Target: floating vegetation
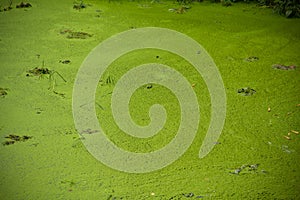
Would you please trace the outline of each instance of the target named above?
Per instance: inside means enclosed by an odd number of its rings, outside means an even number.
[[[190,192],[191,193],[181,194],[188,198],[190,197],[194,197],[195,196],[194,193]]]
[[[11,10],[12,8],[12,0],[9,0],[9,6],[3,7],[4,8],[0,7],[0,12],[7,11]]]
[[[56,81],[54,77],[55,73],[56,74],[65,82],[67,82],[63,76],[61,74],[54,70],[50,70],[50,69],[44,67],[44,60],[43,63],[43,67],[39,68],[40,67],[36,67],[30,70],[28,70],[26,75],[27,77],[34,76],[38,76],[39,78],[43,78],[44,76],[48,76],[50,85],[48,89],[50,89],[54,90],[55,85]]]
[[[257,92],[253,89],[249,87],[245,87],[245,88],[238,89],[238,91],[236,91],[244,96],[250,96],[256,93]]]
[[[42,75],[49,75],[51,74],[51,70],[50,70],[47,68],[42,68],[36,67],[32,69],[27,71],[28,73],[27,72],[26,76],[37,76],[42,77]]]
[[[73,5],[73,9],[80,10],[87,7],[87,5],[83,3],[83,0],[82,0],[78,2],[75,2]]]
[[[108,85],[112,85],[110,84],[114,85],[115,83],[115,78],[113,76],[109,75],[105,78],[105,81],[102,80],[102,78],[99,82],[101,86]]]
[[[105,83],[106,81],[106,84],[114,84],[115,81],[113,77],[109,75],[106,79]]]
[[[92,37],[92,35],[88,33],[84,32],[76,32],[69,29],[65,29],[65,30],[60,31],[60,34],[64,34],[62,35],[66,34],[66,38],[71,39],[85,39],[91,37]]]
[[[11,0],[9,0],[9,6],[6,6],[2,8],[1,6],[0,8],[0,12],[12,10],[10,9],[13,9],[12,5],[13,1]],[[17,3],[16,8],[28,8],[33,6],[29,3],[26,3],[22,2],[18,4]]]
[[[42,77],[44,75],[49,75],[49,78],[52,79],[53,79],[53,75],[55,74],[59,75],[60,78],[65,82],[67,82],[63,77],[61,74],[54,70],[50,70],[47,68],[41,68],[35,67],[34,69],[26,71],[29,73],[25,75],[28,76],[37,76]]]
[[[274,69],[287,70],[295,70],[296,68],[296,66],[294,65],[287,66],[285,65],[279,64],[276,64],[272,65],[273,70]]]
[[[21,2],[21,3],[16,5],[16,8],[28,8],[33,6],[29,3],[27,3]]]
[[[251,56],[249,57],[244,59],[245,61],[250,62],[254,62],[259,60],[259,58],[255,56]]]
[[[8,93],[7,91],[10,89],[6,88],[1,88],[0,86],[0,97],[4,98]]]
[[[150,89],[154,86],[151,84],[147,84],[146,88],[149,89]]]
[[[84,32],[70,32],[67,37],[67,38],[71,39],[75,38],[76,39],[85,39],[92,36],[92,35],[89,34]]]
[[[259,164],[246,164],[244,165],[243,165],[240,167],[233,170],[228,173],[238,175],[242,172],[245,173],[257,172],[257,170],[259,166]],[[261,170],[262,173],[266,173],[266,171],[265,170]]]
[[[172,8],[168,9],[168,11],[177,13],[178,14],[182,14],[188,11],[188,9],[192,8],[189,6],[181,6],[178,8]]]
[[[3,145],[10,145],[15,143],[18,142],[23,141],[21,142],[27,141],[27,140],[32,138],[32,136],[26,136],[28,135],[23,136],[13,135],[15,134],[11,134],[7,136],[4,137],[8,139],[7,141],[3,142]]]
[[[66,64],[70,64],[72,62],[69,60],[60,60],[59,63]]]

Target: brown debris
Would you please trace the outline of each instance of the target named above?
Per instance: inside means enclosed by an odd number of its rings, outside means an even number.
[[[296,68],[296,66],[294,65],[287,66],[282,64],[275,64],[271,67],[275,69],[286,70],[295,70]]]
[[[9,145],[17,143],[15,142],[23,141],[21,142],[27,141],[27,140],[32,138],[32,136],[26,136],[28,135],[20,136],[14,134],[10,134],[10,135],[4,137],[8,139],[10,139],[4,142],[3,141],[3,145]]]
[[[33,6],[29,3],[27,3],[21,2],[20,4],[16,5],[16,8],[28,8]]]
[[[288,136],[283,136],[285,139],[290,140],[292,139]]]

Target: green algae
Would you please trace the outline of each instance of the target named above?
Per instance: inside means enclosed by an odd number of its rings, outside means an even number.
[[[0,85],[10,88],[9,95],[0,99],[1,115],[0,122],[2,143],[7,133],[14,132],[34,136],[26,142],[1,147],[0,199],[162,199],[194,199],[198,196],[208,199],[296,199],[300,198],[299,187],[300,176],[299,171],[299,135],[293,134],[290,141],[284,138],[290,130],[300,130],[300,112],[299,70],[276,70],[271,67],[275,64],[292,65],[300,66],[299,19],[285,19],[275,14],[269,9],[258,8],[251,4],[234,4],[230,8],[210,3],[192,4],[188,12],[180,14],[167,11],[178,5],[171,2],[158,3],[117,1],[106,2],[88,1],[91,5],[79,12],[73,9],[73,1],[32,1],[30,10],[13,9],[8,12],[1,12],[0,51],[1,66]],[[76,74],[82,62],[89,52],[104,39],[122,31],[147,26],[165,27],[185,33],[203,45],[215,61],[220,71],[226,88],[227,102],[227,115],[224,129],[212,152],[202,160],[198,159],[198,152],[209,124],[210,112],[209,93],[204,82],[189,63],[170,53],[153,50],[132,52],[122,57],[110,66],[103,78],[104,85],[98,84],[96,100],[103,109],[97,107],[97,114],[100,122],[104,120],[108,137],[120,146],[128,150],[147,152],[164,146],[174,136],[177,126],[179,105],[176,99],[166,88],[153,84],[149,90],[145,84],[133,96],[130,106],[132,116],[136,123],[143,125],[149,124],[148,109],[152,103],[161,103],[167,107],[170,117],[164,130],[155,136],[144,141],[130,137],[118,129],[112,119],[110,108],[110,99],[114,84],[126,70],[143,62],[159,62],[173,67],[181,72],[191,84],[196,84],[194,89],[201,105],[201,120],[196,138],[186,153],[171,165],[161,170],[145,174],[128,174],[110,169],[91,156],[84,148],[74,127],[71,104],[72,89]],[[54,70],[63,74],[68,83],[58,82],[55,89],[66,94],[64,99],[49,93],[47,80],[26,79],[25,72],[36,64],[35,54],[42,55],[46,63]],[[71,30],[86,31],[92,35],[88,40],[69,40],[58,33],[67,28]],[[258,164],[257,172],[235,174],[230,171],[249,164]],[[237,94],[237,90],[245,86],[255,88],[257,94],[246,97]],[[68,65],[61,65],[57,62],[63,58],[69,58],[73,61]],[[252,55],[260,58],[254,62],[244,62]],[[145,103],[138,101],[142,97],[146,98]],[[99,17],[96,11],[99,9],[103,11]],[[36,110],[43,110],[38,115]],[[184,196],[193,193],[192,197]]]

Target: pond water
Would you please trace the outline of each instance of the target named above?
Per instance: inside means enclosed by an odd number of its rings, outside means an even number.
[[[208,2],[194,3],[185,8],[172,1],[105,1],[87,0],[74,6],[72,0],[61,1],[31,0],[31,7],[16,8],[18,2],[13,2],[11,10],[0,12],[0,142],[1,167],[0,180],[0,199],[129,199],[299,199],[300,167],[300,54],[300,19],[287,19],[274,13],[269,9],[252,4],[236,3],[228,7]],[[190,111],[183,113],[180,107],[185,103],[190,105],[191,99],[179,100],[175,92],[156,82],[161,81],[174,81],[166,72],[152,73],[155,81],[143,84],[133,92],[128,104],[129,115],[139,128],[151,124],[150,118],[158,114],[157,110],[153,109],[153,116],[149,116],[150,107],[156,103],[165,107],[166,119],[158,133],[150,137],[134,137],[119,128],[111,106],[118,80],[127,72],[142,64],[153,63],[169,66],[185,77],[199,104],[200,120],[193,139],[182,155],[178,153],[178,159],[162,168],[144,173],[130,173],[112,168],[95,158],[86,148],[84,140],[99,137],[99,129],[90,126],[83,130],[74,120],[74,87],[79,83],[76,78],[82,65],[94,65],[86,60],[90,52],[103,41],[125,31],[134,32],[146,27],[159,27],[181,33],[197,42],[204,50],[195,51],[186,40],[174,40],[173,44],[184,52],[191,52],[191,58],[201,57],[200,62],[207,64],[203,52],[210,56],[222,80],[224,90],[219,90],[218,79],[210,74],[206,75],[206,70],[212,70],[209,64],[201,67],[205,74],[200,74],[191,62],[174,53],[160,49],[147,48],[126,52],[112,62],[99,78],[98,83],[93,90],[95,95],[90,104],[102,130],[112,143],[126,151],[146,154],[161,149],[173,141],[184,115],[189,116],[197,107],[190,106]],[[215,102],[222,104],[223,92],[226,96],[226,117],[220,133],[212,128],[216,135],[209,141],[205,137],[216,117],[210,112],[215,109]],[[170,154],[156,160],[142,161],[141,168],[155,165],[169,159]],[[213,147],[209,154],[200,159],[199,151],[206,140]],[[140,39],[129,41],[116,38],[120,45],[117,51]],[[145,41],[155,40],[158,46],[163,35],[145,38]],[[103,50],[105,57],[99,63],[112,55],[109,48]],[[121,158],[112,154],[108,161],[118,162]],[[1,7],[9,6],[9,1],[0,0]],[[184,137],[176,145],[188,144]],[[214,102],[210,87],[216,88]],[[131,86],[123,85],[123,91],[129,91]],[[82,128],[91,121],[84,118]],[[191,124],[198,118],[188,117]],[[99,152],[100,157],[107,152]]]

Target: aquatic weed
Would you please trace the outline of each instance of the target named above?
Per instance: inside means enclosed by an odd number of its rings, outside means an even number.
[[[256,90],[253,89],[249,87],[245,87],[245,88],[238,89],[238,91],[237,92],[242,95],[245,96],[250,96],[256,93]]]
[[[80,10],[87,7],[85,3],[84,4],[83,0],[78,1],[80,2],[76,1],[73,3],[73,9]]]
[[[56,84],[56,80],[54,76],[56,74],[65,82],[67,82],[65,78],[58,72],[54,70],[51,70],[45,67],[44,60],[42,63],[42,67],[36,67],[30,70],[28,70],[26,75],[27,77],[32,76],[38,76],[40,78],[44,78],[42,77],[48,76],[49,80],[49,89],[48,87],[49,91],[51,88],[53,91]]]
[[[66,34],[66,38],[71,39],[85,39],[91,37],[92,37],[92,35],[88,33],[79,31],[77,32],[78,31],[73,31],[69,29],[65,29],[59,32],[63,35]]]
[[[7,6],[2,8],[2,6],[0,6],[0,12],[7,11],[11,10],[12,8],[12,2],[13,4],[12,0],[9,0],[9,6]]]
[[[7,91],[10,89],[6,88],[1,88],[0,86],[0,97],[4,98],[8,93]]]
[[[16,5],[16,8],[28,8],[33,6],[29,3],[27,3],[21,2],[20,4]]]
[[[32,136],[26,136],[28,135],[21,136],[13,134],[10,134],[7,136],[4,137],[8,139],[8,140],[4,142],[3,141],[3,145],[10,145],[16,143],[14,142],[18,142],[23,141],[21,142],[27,141],[27,140],[32,138]]]

